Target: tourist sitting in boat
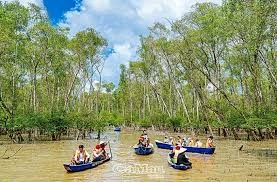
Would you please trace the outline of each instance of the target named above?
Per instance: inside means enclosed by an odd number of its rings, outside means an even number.
[[[187,137],[184,137],[182,141],[182,146],[187,146],[188,145],[188,141]]]
[[[182,140],[180,136],[178,136],[177,142],[178,143],[176,144],[181,146],[182,144]]]
[[[167,136],[165,136],[164,141],[164,143],[169,143],[169,140]]]
[[[179,152],[181,147],[177,145],[173,148],[173,149],[171,154],[173,163],[177,163],[177,158],[179,154]]]
[[[140,135],[144,138],[143,143],[145,147],[148,147],[150,143],[150,139],[147,134],[145,130],[144,130],[142,135]]]
[[[140,147],[146,147],[145,139],[142,135],[139,139],[137,146]]]
[[[144,131],[143,129],[143,132],[141,136],[142,136],[147,140],[148,140],[148,136],[145,129]]]
[[[202,142],[198,139],[194,140],[196,141],[194,147],[199,147],[199,148],[203,146]]]
[[[188,138],[188,146],[194,146],[194,140],[192,138]]]
[[[83,145],[79,145],[79,149],[77,150],[76,150],[71,162],[73,163],[71,164],[81,165],[79,164],[84,164],[88,162],[90,157],[89,153],[85,150]]]
[[[206,145],[207,148],[211,148],[215,147],[213,140],[213,136],[209,136],[207,140]]]
[[[191,163],[188,159],[188,158],[185,153],[186,149],[184,148],[180,148],[177,159],[177,163],[175,164],[179,165],[183,164],[184,165],[191,165]]]
[[[174,143],[174,139],[175,138],[171,137],[169,139],[168,145],[169,144],[173,145]]]
[[[105,150],[105,146],[107,145],[105,142],[101,141],[100,142],[98,145],[97,144],[94,150],[93,148],[93,159],[92,161],[94,162],[104,160],[107,156],[107,154]]]

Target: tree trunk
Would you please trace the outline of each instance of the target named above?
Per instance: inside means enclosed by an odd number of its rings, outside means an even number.
[[[227,129],[226,128],[222,128],[224,138],[225,137],[227,137],[227,130],[226,132]]]
[[[208,128],[211,135],[213,136],[214,134],[212,129],[210,125],[208,123]],[[207,130],[206,133],[207,135]]]
[[[98,129],[97,138],[99,141],[101,136],[101,131],[99,130]]]
[[[262,132],[260,128],[258,130],[259,136],[261,140],[265,139],[265,137]]]
[[[235,129],[233,127],[231,130],[234,136],[235,140],[240,140],[240,138],[237,133]]]
[[[55,133],[52,133],[52,141],[56,141],[56,137]]]

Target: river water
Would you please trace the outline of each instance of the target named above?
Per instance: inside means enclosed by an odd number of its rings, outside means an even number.
[[[148,156],[139,156],[135,154],[131,146],[136,143],[140,133],[131,131],[119,133],[113,132],[108,132],[104,134],[110,141],[112,150],[113,158],[111,161],[92,169],[76,173],[67,173],[63,167],[64,162],[70,161],[74,151],[80,144],[84,144],[87,149],[95,146],[97,140],[84,140],[78,141],[68,140],[53,142],[37,142],[33,144],[11,145],[0,145],[0,157],[7,147],[8,150],[6,156],[13,153],[22,146],[24,147],[11,159],[0,159],[0,181],[4,182],[9,181],[75,181],[140,181],[240,181],[277,181],[277,159],[276,155],[277,145],[277,140],[271,140],[260,142],[256,142],[238,141],[215,138],[215,142],[217,147],[214,155],[188,154],[193,165],[192,169],[185,171],[179,171],[168,166],[167,159],[168,150],[157,149],[155,145],[155,150],[153,154]],[[152,141],[155,139],[163,139],[164,135],[159,135],[147,132]],[[238,148],[243,144],[245,151],[239,151]],[[201,138],[203,142],[206,138]],[[267,151],[268,155],[263,151]]]

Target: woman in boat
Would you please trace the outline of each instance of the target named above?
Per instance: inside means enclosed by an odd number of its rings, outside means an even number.
[[[213,136],[209,136],[206,143],[206,148],[214,148],[215,146],[214,142],[213,141]]]
[[[194,146],[194,140],[192,138],[188,138],[188,146]]]
[[[183,165],[181,164],[186,165],[191,165],[191,163],[188,159],[188,158],[185,153],[186,149],[185,148],[181,148],[179,151],[179,153],[177,159],[177,163],[175,164],[179,165]]]
[[[169,144],[173,145],[174,143],[174,139],[175,138],[171,137],[169,139],[168,145]]]
[[[177,143],[177,144],[181,146],[182,144],[182,140],[180,136],[178,136]]]
[[[142,135],[139,139],[137,146],[140,147],[145,147],[146,146],[144,142],[144,140],[145,140],[143,136]]]
[[[197,142],[195,143],[194,147],[198,147],[199,148],[203,146],[202,142],[198,139],[194,140]]]
[[[148,140],[148,136],[145,129],[144,131],[143,129],[143,133],[140,135],[143,137],[147,140]]]
[[[140,135],[144,138],[143,142],[146,147],[148,146],[150,142],[150,138],[148,136],[146,132],[146,130],[144,130],[142,135]]]
[[[187,146],[188,145],[188,141],[187,137],[184,137],[182,141],[182,146]]]
[[[164,141],[164,143],[169,143],[169,141],[168,136],[165,136]]]
[[[90,157],[89,153],[85,150],[83,145],[79,145],[79,149],[75,151],[75,153],[72,159],[71,163],[74,164],[78,165],[87,163],[88,162]]]
[[[97,146],[96,144],[95,150],[94,148],[92,152],[93,154],[93,162],[104,160],[107,156],[107,154],[105,150],[105,146],[107,145],[105,142],[101,141],[100,142]]]
[[[177,158],[179,154],[180,148],[180,146],[176,145],[173,149],[171,155],[173,163],[177,163]]]
[[[143,136],[143,141],[142,142],[145,147],[148,147],[150,143],[150,139],[147,134],[145,130],[144,130],[141,136],[142,138]]]

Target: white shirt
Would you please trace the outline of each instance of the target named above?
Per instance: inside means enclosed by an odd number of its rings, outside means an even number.
[[[84,158],[82,153],[80,153],[80,157],[79,160],[80,162],[84,162]],[[85,150],[87,158],[87,160],[90,156],[89,153],[86,151]],[[77,156],[75,156],[75,160],[77,161]]]

